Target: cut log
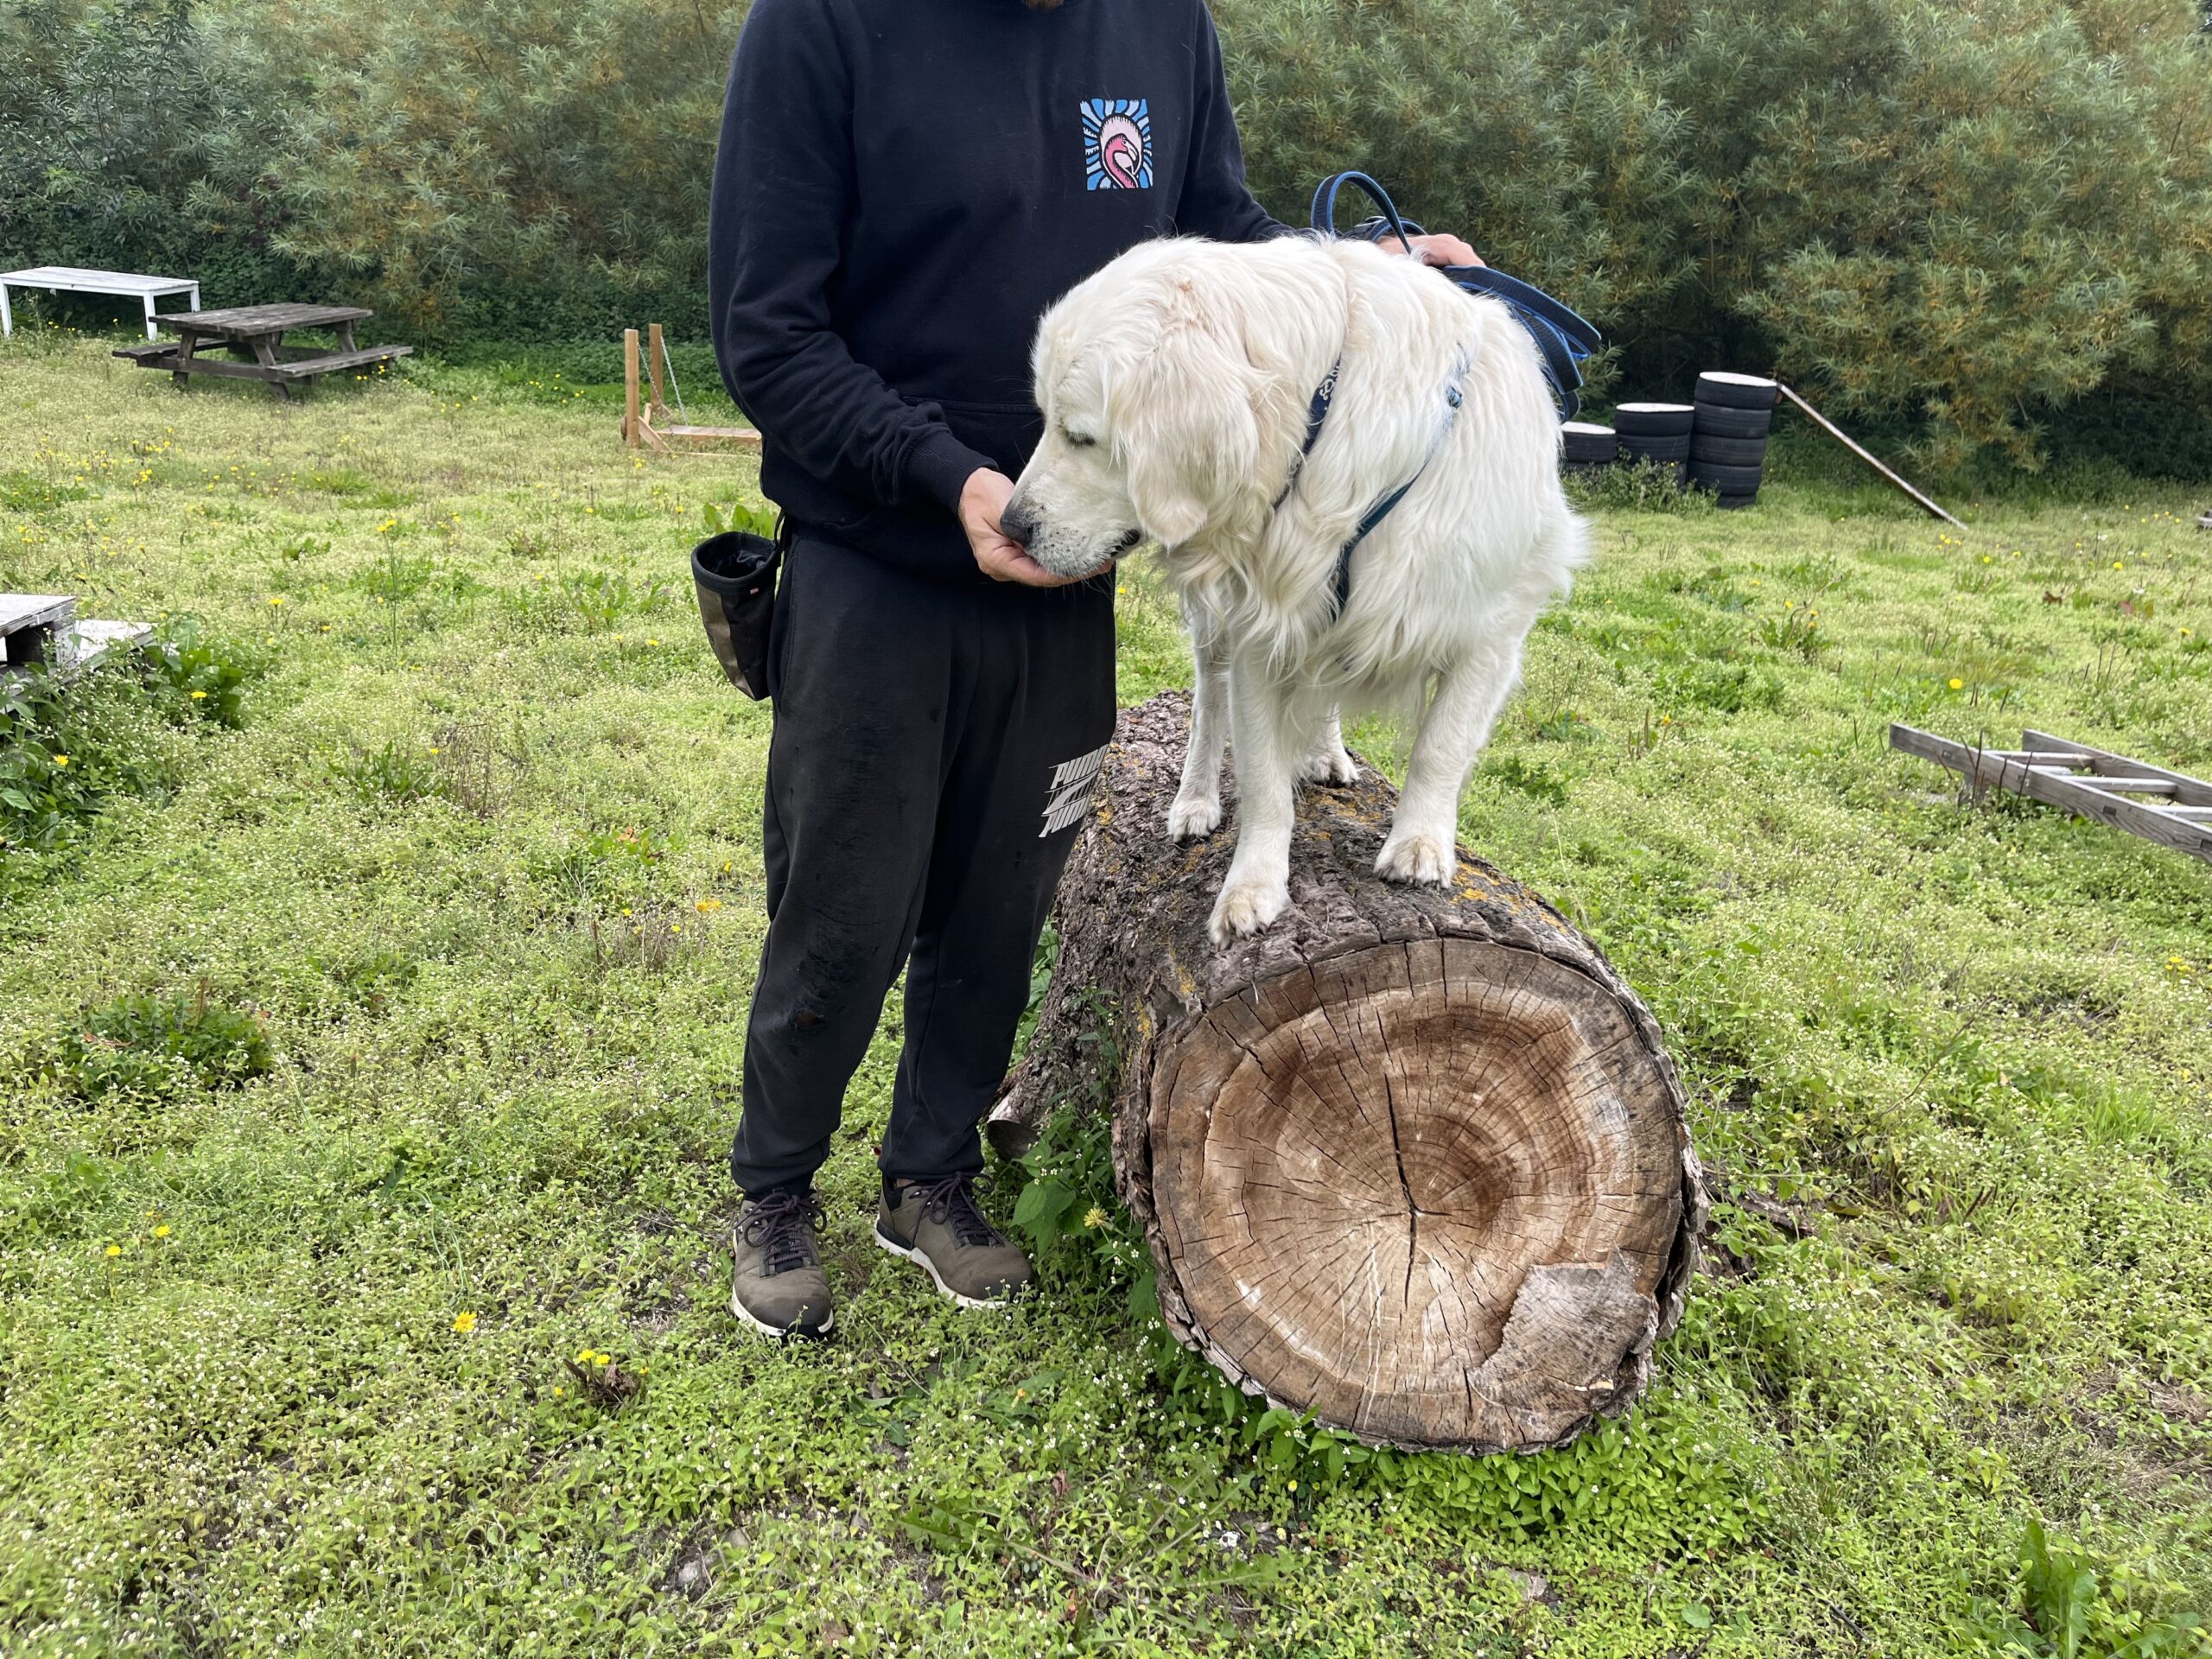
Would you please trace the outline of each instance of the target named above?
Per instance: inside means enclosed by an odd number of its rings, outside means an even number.
[[[1097,1026],[1110,1020],[1121,1067],[1106,1094],[1119,1192],[1149,1243],[1168,1327],[1243,1389],[1374,1444],[1492,1452],[1565,1445],[1601,1414],[1623,1412],[1650,1377],[1654,1343],[1679,1319],[1706,1205],[1678,1080],[1650,1014],[1591,944],[1541,900],[1465,851],[1450,888],[1394,887],[1372,874],[1395,792],[1368,766],[1353,786],[1306,791],[1291,854],[1291,909],[1267,932],[1216,949],[1205,927],[1233,846],[1233,816],[1210,841],[1176,845],[1164,830],[1185,744],[1188,699],[1171,693],[1125,713],[1058,893],[1061,956],[1028,1053],[990,1122],[1000,1151],[1018,1153],[1056,1108],[1099,1102]]]

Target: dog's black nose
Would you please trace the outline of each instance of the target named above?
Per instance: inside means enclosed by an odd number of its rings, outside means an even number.
[[[1025,498],[1016,494],[1001,512],[1001,529],[1008,538],[1026,547],[1031,543],[1039,527],[1033,510]]]

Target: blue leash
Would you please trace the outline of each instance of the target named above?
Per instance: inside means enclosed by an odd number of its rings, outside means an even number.
[[[1463,289],[1496,298],[1505,305],[1538,346],[1545,374],[1564,420],[1571,418],[1579,406],[1581,361],[1603,344],[1602,336],[1590,323],[1539,289],[1486,267],[1448,267],[1442,273]],[[1441,449],[1464,400],[1458,381],[1466,370],[1463,362],[1444,391],[1446,414],[1437,437],[1415,474],[1370,507],[1338,556],[1334,570],[1332,620],[1342,615],[1350,600],[1351,558],[1357,546],[1402,500]],[[1386,233],[1395,233],[1411,254],[1411,234],[1424,234],[1421,227],[1402,219],[1379,184],[1363,173],[1346,171],[1323,181],[1314,195],[1311,220],[1316,233],[1334,238],[1334,208],[1343,186],[1356,183],[1383,212],[1355,228],[1355,234],[1378,243]],[[1338,384],[1341,356],[1312,396],[1302,447],[1272,507],[1278,510],[1291,493],[1323,429]]]
[[[1448,267],[1443,273],[1463,289],[1497,299],[1508,307],[1537,345],[1562,421],[1573,418],[1579,407],[1582,361],[1604,345],[1602,334],[1585,319],[1535,286],[1487,267]],[[1382,212],[1357,226],[1353,234],[1377,242],[1393,233],[1411,251],[1411,236],[1424,233],[1421,226],[1402,219],[1379,183],[1363,173],[1348,170],[1325,180],[1316,189],[1312,209],[1312,227],[1321,235],[1334,236],[1334,214],[1338,194],[1346,184],[1357,185]]]

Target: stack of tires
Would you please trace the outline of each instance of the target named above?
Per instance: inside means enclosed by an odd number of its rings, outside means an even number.
[[[1618,458],[1624,461],[1649,461],[1672,467],[1676,484],[1683,483],[1691,452],[1695,410],[1692,405],[1664,403],[1624,403],[1615,407],[1614,429],[1618,436]]]
[[[1569,474],[1596,473],[1611,465],[1618,457],[1618,440],[1613,428],[1587,422],[1570,421],[1563,423],[1563,471]]]
[[[1724,510],[1748,506],[1756,498],[1762,479],[1777,385],[1772,379],[1732,372],[1701,372],[1696,386],[1693,434],[1688,452],[1688,481],[1713,492]]]

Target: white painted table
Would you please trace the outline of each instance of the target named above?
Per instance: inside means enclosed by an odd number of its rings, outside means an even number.
[[[200,307],[200,285],[194,280],[149,275],[51,266],[0,272],[0,335],[12,334],[12,318],[8,295],[10,286],[137,297],[143,299],[148,340],[157,339],[156,298],[177,294],[188,294],[190,309],[196,311]]]

